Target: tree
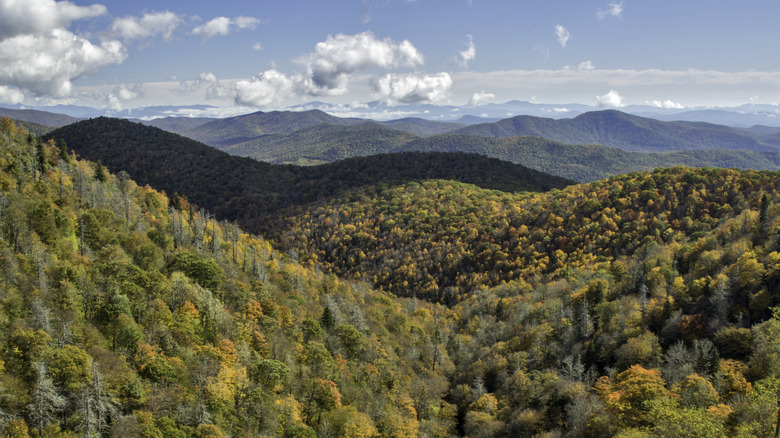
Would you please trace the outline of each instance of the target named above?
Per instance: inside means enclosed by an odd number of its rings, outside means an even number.
[[[31,395],[31,402],[27,407],[29,417],[32,425],[38,429],[39,434],[42,434],[44,428],[57,420],[57,414],[64,410],[67,404],[66,398],[59,394],[51,379],[48,375],[45,364],[37,361],[34,365],[36,378]]]
[[[97,436],[109,427],[110,422],[118,413],[118,408],[111,398],[110,394],[106,391],[103,377],[99,371],[97,363],[93,361],[91,370],[92,376],[92,382],[83,389],[79,397],[79,407],[82,422],[80,427],[87,437]]]
[[[105,168],[102,163],[102,161],[98,160],[94,165],[94,179],[102,183],[105,183],[107,179],[107,173]]]

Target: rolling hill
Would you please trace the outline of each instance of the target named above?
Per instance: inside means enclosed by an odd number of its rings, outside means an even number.
[[[549,175],[518,165],[472,154],[424,153],[407,153],[356,158],[314,167],[269,164],[252,159],[233,156],[190,139],[155,128],[119,119],[97,118],[66,126],[51,133],[48,138],[64,140],[71,149],[81,156],[104,164],[113,171],[125,170],[137,181],[166,191],[187,196],[190,201],[222,218],[238,221],[249,230],[257,231],[266,225],[264,219],[275,215],[279,209],[315,202],[335,195],[344,190],[381,183],[389,184],[429,179],[449,179],[474,184],[487,188],[509,191],[536,191],[567,186],[574,181]]]
[[[665,122],[632,115],[614,110],[585,113],[571,119],[554,119],[526,116],[519,116],[491,123],[473,125],[456,130],[452,133],[492,137],[511,137],[525,135],[535,135],[570,144],[600,144],[632,151],[649,152],[661,152],[677,150],[716,149],[746,149],[756,151],[778,151],[778,145],[765,143],[760,136],[754,135],[742,129],[700,122]]]
[[[228,146],[220,149],[234,155],[245,156],[273,163],[318,164],[348,158],[395,152],[405,144],[419,137],[372,122],[367,122],[351,126],[320,124],[288,134],[266,135],[253,140]]]
[[[10,437],[91,435],[172,437],[281,436],[509,437],[542,436],[773,436],[776,426],[780,341],[780,173],[680,167],[628,174],[542,193],[508,193],[442,179],[364,186],[358,159],[336,162],[342,169],[317,175],[310,183],[327,185],[328,174],[354,187],[286,211],[299,210],[275,230],[285,252],[186,202],[62,152],[54,142],[41,142],[8,123],[0,124],[0,275],[3,285],[0,316],[1,435]],[[215,189],[196,172],[174,172],[208,160],[220,171],[241,173],[248,162],[167,133],[125,121],[96,119],[62,129],[71,144],[132,167],[172,168],[168,176],[193,196]],[[432,172],[480,161],[462,154],[398,154],[404,165]],[[263,169],[283,169],[294,177],[300,168],[256,163]],[[381,155],[367,173],[386,171]],[[229,157],[232,169],[218,168]]]
[[[22,110],[9,109],[5,108],[0,108],[0,117],[8,116],[12,119],[53,127],[59,127],[74,123],[81,119],[66,115],[30,109]]]
[[[344,119],[330,115],[318,110],[310,110],[298,112],[285,111],[259,112],[230,118],[214,120],[187,131],[186,136],[206,144],[220,148],[252,140],[263,135],[289,133],[313,126],[323,124],[348,126],[364,122],[358,119]]]

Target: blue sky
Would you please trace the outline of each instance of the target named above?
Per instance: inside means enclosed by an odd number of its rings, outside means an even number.
[[[343,105],[346,110],[376,100],[392,105],[427,103],[446,105],[474,105],[519,100],[558,104],[575,103],[606,107],[649,105],[670,108],[780,103],[780,26],[780,3],[776,0],[597,1],[587,0],[461,0],[209,1],[110,1],[0,0],[0,104],[76,104],[116,110],[154,105],[213,105],[209,115],[227,115],[258,110],[282,109],[314,100]]]

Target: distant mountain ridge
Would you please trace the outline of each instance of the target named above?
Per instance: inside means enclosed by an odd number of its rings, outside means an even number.
[[[4,117],[6,116],[12,119],[39,124],[40,125],[50,126],[55,128],[64,126],[79,121],[80,119],[66,115],[43,111],[28,109],[14,109],[0,108],[0,117]]]
[[[512,137],[526,135],[534,135],[569,144],[601,144],[632,151],[649,152],[663,152],[679,150],[712,149],[746,149],[756,151],[777,151],[779,145],[766,136],[756,135],[742,129],[700,122],[666,122],[634,115],[614,110],[606,110],[586,113],[570,119],[556,119],[527,116],[518,116],[491,123],[473,125],[451,132],[456,134],[473,135],[489,137]]]
[[[310,110],[298,112],[284,111],[260,112],[224,119],[219,119],[206,123],[186,132],[186,136],[203,143],[220,148],[253,140],[263,135],[291,133],[298,130],[321,124],[349,126],[366,122],[360,119],[345,119],[333,116],[319,110]]]

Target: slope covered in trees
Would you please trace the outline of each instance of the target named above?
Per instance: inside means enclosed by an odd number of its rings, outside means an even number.
[[[632,151],[653,152],[700,149],[745,149],[757,151],[778,151],[778,145],[771,142],[765,142],[762,136],[752,134],[742,129],[700,122],[667,122],[632,115],[614,110],[586,112],[572,119],[552,119],[529,116],[518,116],[493,123],[473,125],[451,132],[457,134],[497,137],[511,137],[523,135],[535,135],[565,143],[576,144],[600,144]]]
[[[50,138],[61,139],[81,156],[103,163],[114,171],[126,170],[135,180],[169,192],[185,195],[194,203],[211,211],[219,217],[239,221],[249,230],[258,231],[268,217],[281,208],[313,202],[352,188],[381,182],[388,183],[440,178],[457,180],[509,191],[542,190],[569,185],[571,181],[541,173],[522,166],[474,155],[461,154],[419,153],[382,155],[350,160],[314,167],[278,166],[233,156],[189,139],[154,128],[118,119],[98,118],[63,127],[50,134]]]
[[[290,133],[261,136],[253,140],[221,148],[226,152],[273,163],[319,164],[352,157],[368,156],[381,153],[416,152],[459,152],[474,153],[523,165],[547,173],[582,182],[589,182],[619,174],[680,165],[702,167],[720,167],[765,170],[780,170],[780,153],[724,149],[705,149],[652,153],[630,151],[594,144],[567,144],[537,136],[493,137],[488,136],[444,134],[421,137],[389,128],[375,123],[364,123],[354,126],[318,125]],[[771,136],[765,136],[768,145],[773,141]],[[581,136],[572,142],[582,142]],[[715,139],[707,146],[719,143]]]
[[[372,122],[351,126],[321,124],[287,134],[267,135],[251,141],[231,145],[220,149],[233,155],[250,157],[273,163],[319,164],[349,158],[396,152],[405,144],[419,137]]]
[[[57,145],[26,136],[7,120],[0,123],[0,378],[0,426],[3,436],[295,437],[606,436],[773,436],[776,424],[780,344],[779,279],[780,205],[777,173],[679,169],[634,174],[545,194],[511,195],[443,180],[361,190],[347,198],[322,229],[356,228],[342,235],[370,241],[373,236],[357,232],[385,213],[400,212],[382,223],[393,227],[395,242],[409,241],[406,231],[435,232],[454,243],[483,238],[475,258],[486,261],[497,246],[505,253],[472,290],[451,307],[394,297],[296,263],[309,257],[304,250],[281,255],[231,223],[219,222],[183,201],[138,185],[123,174],[111,175],[99,164],[78,161]],[[491,285],[515,246],[526,249],[531,265],[545,260],[536,256],[555,248],[546,266],[520,268],[519,277]],[[462,221],[466,235],[438,229],[445,217],[455,231]],[[345,237],[331,247],[335,253],[351,246]],[[421,260],[440,256],[423,247]],[[459,218],[457,201],[468,205]],[[520,223],[493,222],[492,216]]]
[[[761,195],[775,196],[780,183],[780,174],[765,172],[679,168],[636,173],[542,194],[511,194],[450,182],[429,182],[399,186],[379,186],[356,191],[302,211],[286,214],[280,235],[286,247],[300,251],[304,259],[322,265],[339,274],[373,281],[377,287],[401,295],[412,293],[421,298],[452,303],[482,286],[495,286],[511,280],[560,275],[565,271],[601,257],[631,256],[640,248],[652,242],[659,244],[698,238],[725,219],[749,206],[757,207]]]
[[[333,116],[318,110],[297,112],[285,111],[259,112],[223,119],[214,120],[187,131],[187,136],[203,143],[220,148],[252,140],[264,135],[288,133],[322,124],[348,126],[363,123],[363,120],[355,119],[345,119]]]

